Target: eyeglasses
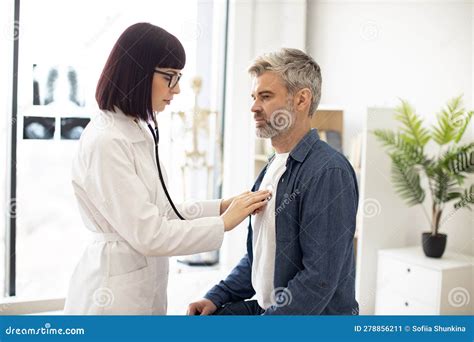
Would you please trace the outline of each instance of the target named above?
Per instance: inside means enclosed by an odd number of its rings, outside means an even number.
[[[154,72],[159,74],[167,76],[168,77],[164,79],[166,79],[170,82],[168,82],[168,87],[170,88],[174,88],[178,83],[182,75],[181,73],[163,72],[165,71],[156,70],[155,68]]]

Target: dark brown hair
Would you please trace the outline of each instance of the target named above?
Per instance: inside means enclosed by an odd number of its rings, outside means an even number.
[[[160,27],[145,23],[137,23],[127,28],[121,35],[115,44],[104,67],[96,88],[96,99],[100,109],[114,111],[116,106],[126,114],[147,121],[152,113],[152,106],[151,91],[154,72],[155,67],[165,68],[184,69],[186,58],[183,46],[176,37]]]

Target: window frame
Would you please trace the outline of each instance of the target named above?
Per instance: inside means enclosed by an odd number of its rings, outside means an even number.
[[[65,297],[55,298],[28,299],[16,297],[17,281],[16,283],[17,272],[16,251],[17,223],[16,216],[17,178],[17,167],[16,162],[17,158],[18,120],[18,81],[19,59],[20,33],[20,0],[14,0],[13,33],[14,37],[13,42],[13,57],[11,87],[11,99],[10,136],[7,154],[7,158],[10,164],[6,175],[7,181],[6,187],[7,197],[7,203],[8,210],[5,229],[5,286],[4,297],[0,302],[0,315],[11,314],[9,315],[32,314],[36,314],[55,311],[62,311],[64,307],[65,301]],[[229,12],[230,0],[225,0],[225,8],[223,54],[222,77],[222,89],[218,90],[222,93],[222,100],[220,105],[222,113],[221,132],[221,141],[224,141],[225,93],[228,48]]]

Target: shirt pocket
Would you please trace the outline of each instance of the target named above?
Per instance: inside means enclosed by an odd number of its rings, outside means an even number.
[[[299,239],[300,220],[298,208],[297,201],[289,195],[290,196],[284,196],[280,204],[275,206],[275,218],[276,240],[284,242],[295,242]]]

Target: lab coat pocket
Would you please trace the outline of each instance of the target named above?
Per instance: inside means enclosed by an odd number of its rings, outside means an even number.
[[[153,280],[151,276],[151,271],[150,267],[146,266],[145,267],[126,273],[114,276],[109,276],[108,283],[112,297],[112,304],[106,308],[105,314],[138,315],[148,315],[152,314],[153,296]]]
[[[104,314],[116,314],[147,315],[152,313],[153,283],[151,273],[151,268],[149,267],[147,258],[130,247],[123,243],[117,243],[110,246],[110,256],[109,275],[107,283],[110,290],[110,295],[112,302],[110,306],[106,308]]]
[[[109,246],[110,256],[109,276],[117,276],[139,270],[148,266],[147,258],[132,248],[127,245],[123,243],[117,243]]]

